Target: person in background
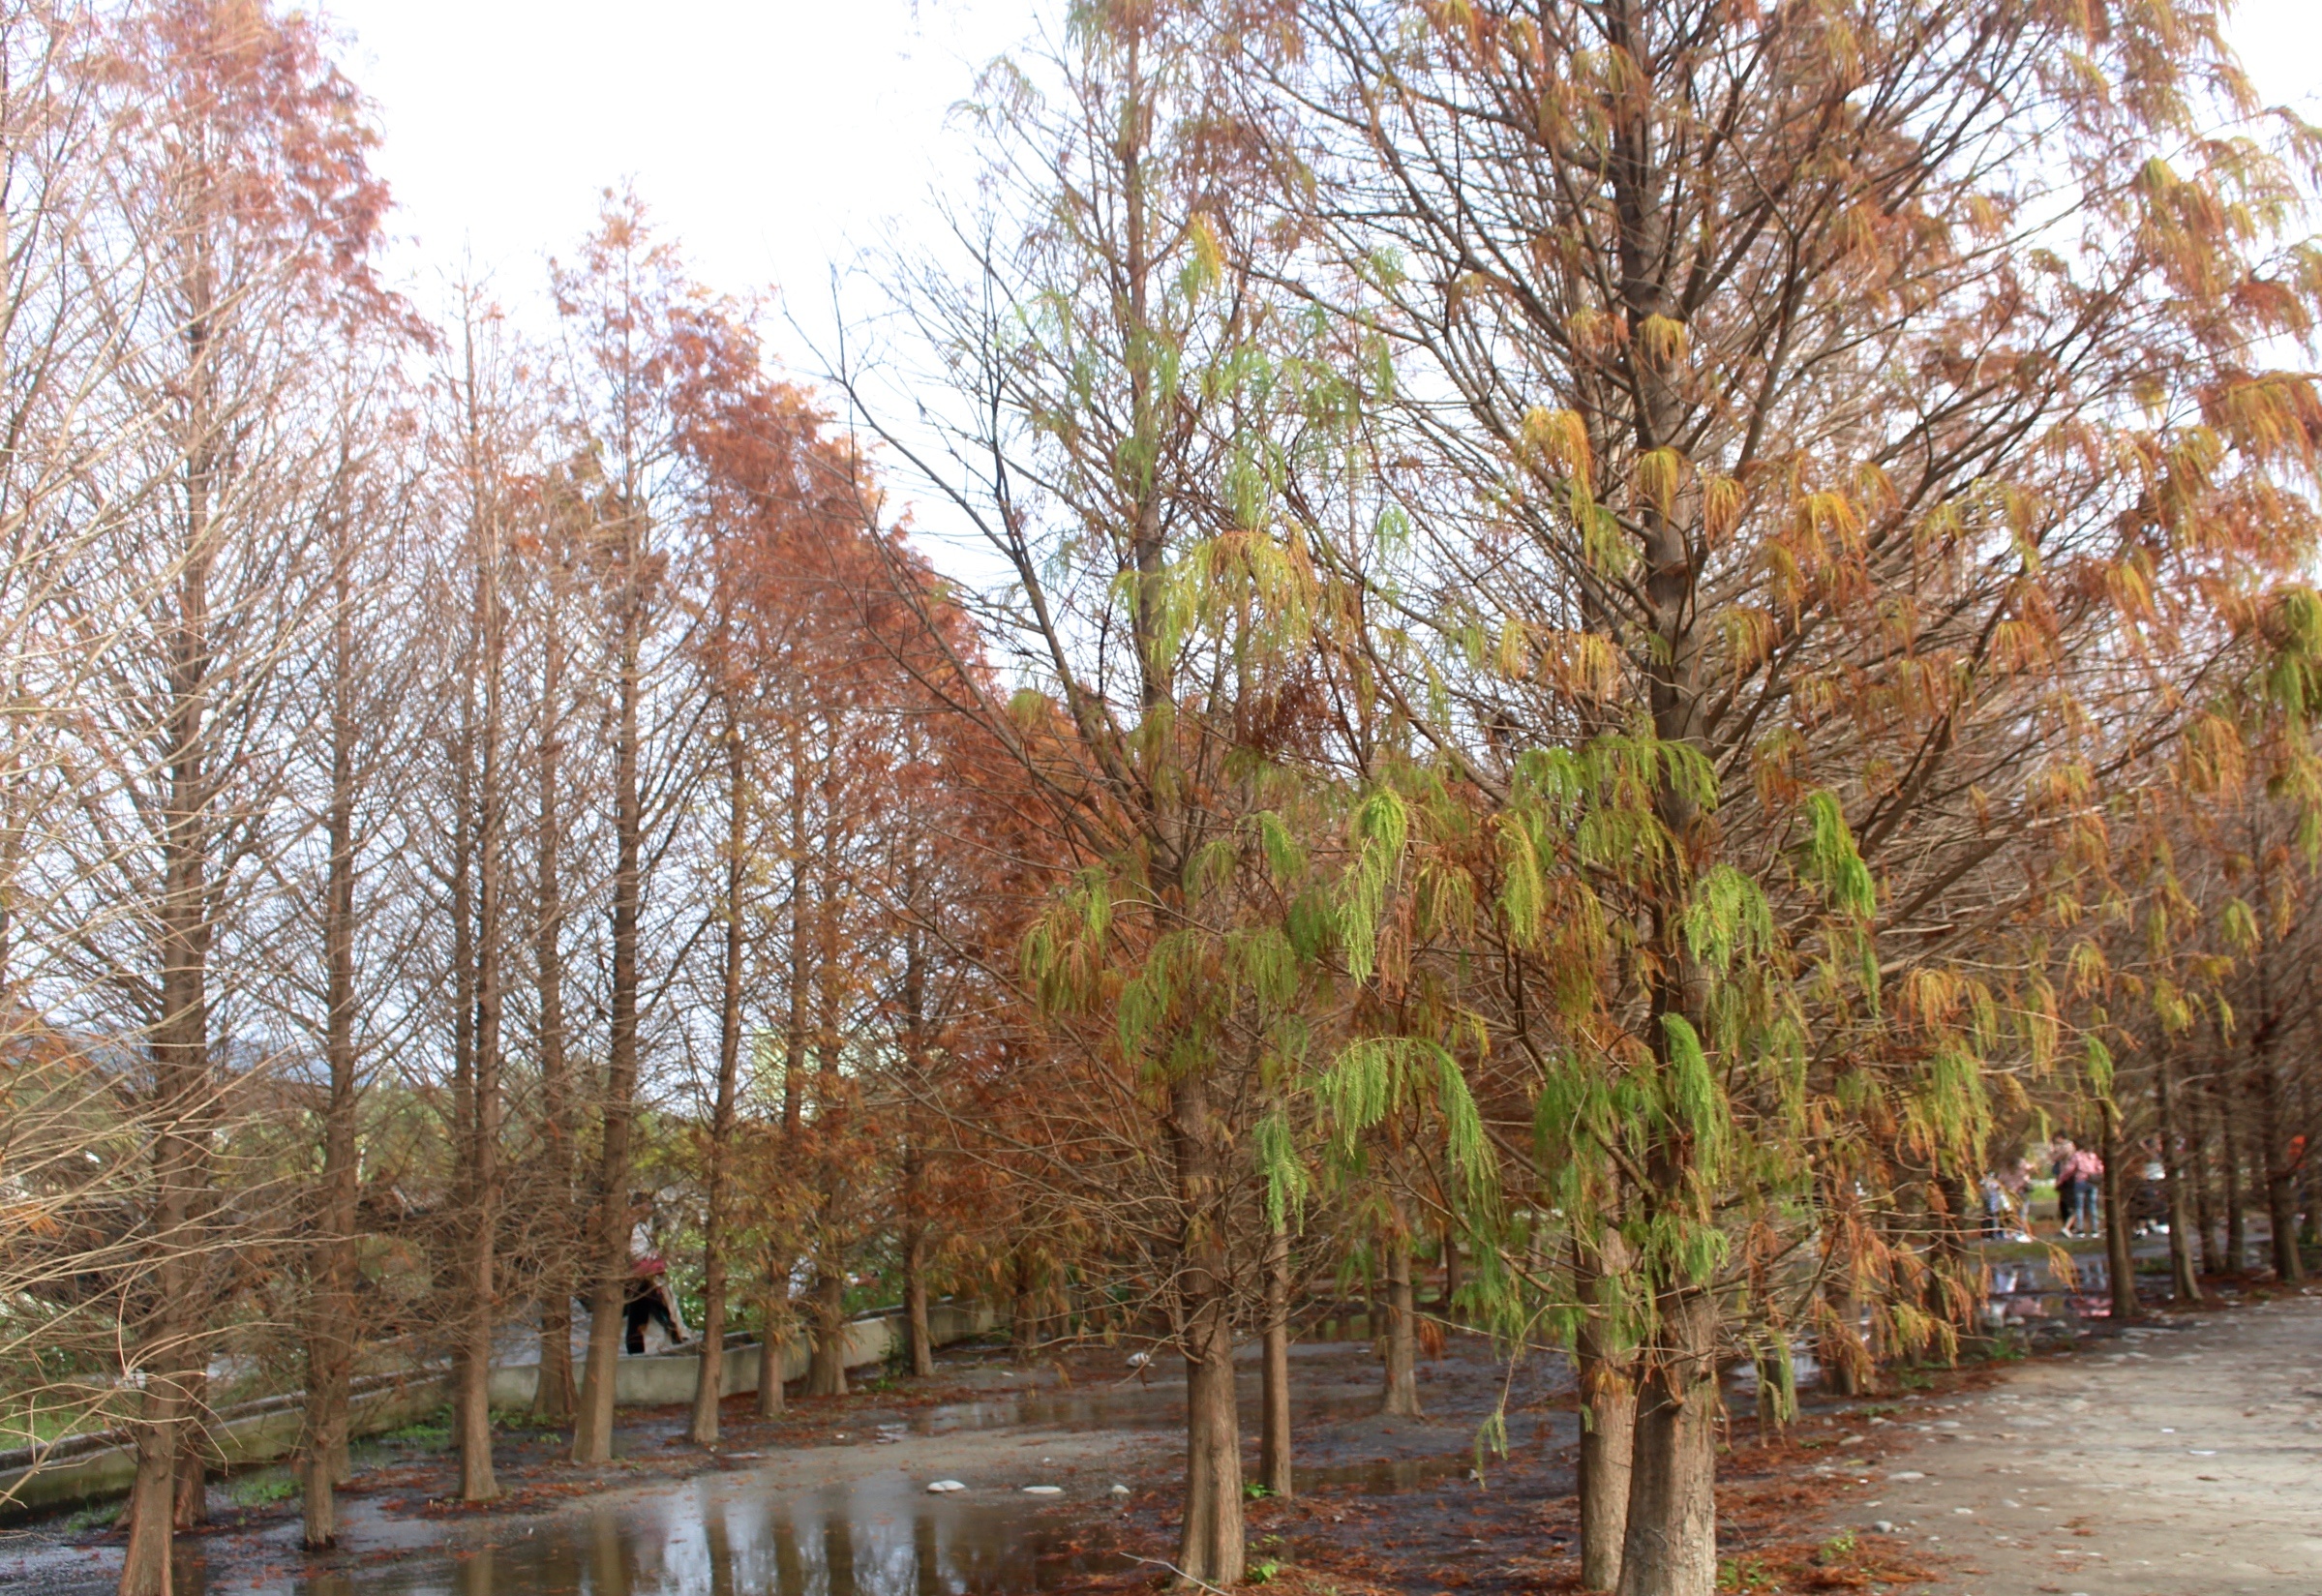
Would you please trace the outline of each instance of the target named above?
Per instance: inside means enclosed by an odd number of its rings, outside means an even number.
[[[2098,1207],[2098,1190],[2105,1167],[2099,1156],[2091,1149],[2075,1149],[2070,1158],[2070,1168],[2074,1193],[2074,1227],[2071,1233],[2081,1237],[2089,1237],[2100,1234],[2100,1217]]]
[[[2007,1195],[2012,1221],[2013,1240],[2030,1243],[2034,1238],[2031,1211],[2031,1188],[2036,1171],[2033,1160],[2027,1157],[2018,1157],[2012,1160],[1998,1177]]]
[[[2064,1237],[2071,1237],[2075,1234],[2074,1221],[2077,1212],[2078,1181],[2076,1172],[2077,1148],[2070,1138],[2059,1135],[2051,1144],[2050,1153],[2052,1172],[2058,1198],[2058,1210]]]
[[[624,1297],[625,1350],[634,1356],[645,1352],[645,1331],[648,1323],[659,1321],[673,1346],[685,1344],[687,1338],[676,1322],[664,1285],[666,1263],[658,1254],[648,1253],[634,1262]]]
[[[1981,1177],[1980,1187],[1983,1209],[1982,1234],[1986,1237],[1999,1238],[2007,1234],[2008,1198],[2001,1177],[1996,1172],[1988,1171]]]

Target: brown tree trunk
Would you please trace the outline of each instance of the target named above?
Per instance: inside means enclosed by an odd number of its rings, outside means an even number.
[[[1714,1301],[1707,1290],[1682,1285],[1663,1288],[1657,1299],[1657,1323],[1642,1358],[1629,1498],[1618,1596],[1705,1596],[1714,1589],[1717,1575],[1713,1472],[1717,1406]]]
[[[1410,1238],[1398,1214],[1385,1240],[1384,1258],[1387,1280],[1387,1326],[1382,1347],[1384,1363],[1381,1412],[1389,1416],[1419,1417],[1421,1408],[1416,1381],[1417,1324]]]
[[[330,1084],[324,1112],[322,1187],[307,1343],[306,1404],[301,1470],[304,1545],[310,1550],[327,1550],[337,1543],[336,1491],[346,1455],[354,1329],[354,1237],[359,1192],[354,1027],[355,761],[357,729],[354,708],[351,581],[344,547],[334,584],[332,713],[332,797],[327,822],[329,858],[324,908],[325,1059]]]
[[[1619,1350],[1610,1333],[1597,1295],[1601,1274],[1624,1272],[1629,1266],[1628,1251],[1617,1231],[1607,1227],[1595,1261],[1575,1253],[1576,1293],[1583,1310],[1574,1347],[1581,1402],[1577,1479],[1583,1586],[1591,1591],[1612,1591],[1618,1586],[1626,1535],[1637,1409],[1635,1356]]]
[[[498,587],[500,556],[496,509],[483,498],[472,341],[467,347],[468,459],[478,477],[470,516],[474,583],[474,631],[481,653],[481,713],[474,749],[478,779],[475,815],[474,1074],[467,1154],[470,1193],[465,1343],[456,1405],[463,1501],[491,1501],[499,1494],[494,1467],[490,1396],[498,1294],[497,1248],[500,1199],[499,1147],[503,1107],[500,1085],[502,1000],[500,966],[503,815],[501,799],[501,696],[505,632]]]
[[[622,602],[614,769],[616,801],[608,1063],[595,1208],[584,1254],[588,1261],[591,1298],[589,1337],[573,1446],[575,1462],[603,1463],[611,1460],[617,1359],[621,1349],[623,1298],[630,1269],[629,1235],[633,1221],[628,1186],[638,1068],[640,981],[639,943],[642,897],[642,821],[640,784],[645,552],[639,527],[627,528],[631,551]]]
[[[787,1314],[789,1265],[784,1259],[777,1268],[769,1271],[767,1294],[761,1306],[761,1323],[758,1386],[755,1398],[755,1411],[760,1418],[779,1417],[786,1409]]]
[[[928,1236],[925,1155],[918,1095],[927,1081],[928,1025],[925,954],[920,932],[916,927],[908,934],[903,988],[908,1081],[903,1114],[902,1198],[903,1217],[904,1324],[908,1366],[914,1377],[931,1377],[936,1370],[928,1317]],[[906,901],[916,906],[920,897],[920,878],[915,854],[906,875]]]
[[[904,1321],[909,1368],[914,1377],[928,1378],[936,1372],[929,1316],[929,1297],[925,1254],[927,1247],[924,1226],[916,1222],[908,1226],[903,1240],[904,1292]]]
[[[535,1416],[551,1424],[571,1422],[577,1400],[572,1356],[572,1323],[576,1151],[575,1099],[567,1062],[560,937],[563,915],[560,877],[562,832],[560,778],[562,687],[564,645],[556,574],[552,572],[543,627],[541,692],[542,732],[539,755],[535,952],[544,1156],[550,1206],[542,1272]]]
[[[2121,1135],[2121,1113],[2116,1103],[2109,1097],[2100,1103],[2100,1157],[2103,1162],[2102,1188],[2103,1220],[2107,1251],[2111,1319],[2115,1327],[2136,1322],[2140,1315],[2129,1229],[2127,1192],[2130,1185],[2122,1164],[2128,1152]]]
[[[2202,1301],[2188,1231],[2192,1208],[2188,1188],[2186,1149],[2181,1142],[2178,1092],[2173,1077],[2175,1070],[2174,1054],[2164,1050],[2156,1063],[2155,1080],[2157,1130],[2164,1167],[2173,1299],[2183,1306]]]
[[[169,660],[168,743],[159,948],[161,1008],[152,1035],[155,1195],[152,1217],[154,1307],[138,1342],[137,1366],[146,1377],[137,1434],[138,1468],[129,1510],[129,1538],[118,1586],[119,1596],[169,1596],[172,1586],[172,1534],[179,1455],[189,1431],[203,1364],[195,1336],[200,1309],[194,1300],[197,1272],[190,1227],[204,1176],[209,1087],[207,957],[212,940],[209,856],[217,788],[210,744],[212,647],[209,579],[215,555],[210,519],[216,469],[211,415],[211,310],[205,262],[188,273],[186,510],[173,610],[165,639]]]
[[[1011,1254],[1011,1286],[1010,1336],[1012,1360],[1018,1368],[1029,1368],[1036,1360],[1042,1337],[1036,1268],[1029,1243],[1019,1240]]]
[[[704,1239],[704,1316],[697,1344],[701,1347],[690,1430],[695,1445],[709,1446],[718,1440],[723,1377],[727,1285],[725,1228],[729,1153],[734,1131],[740,1045],[743,939],[742,894],[747,813],[746,772],[742,736],[738,723],[727,726],[728,825],[725,893],[726,922],[722,965],[719,1066],[710,1130]]]
[[[2190,1140],[2186,1153],[2194,1202],[2201,1272],[2215,1277],[2224,1273],[2217,1231],[2216,1166],[2218,1155],[2211,1135],[2212,1093],[2205,1081],[2188,1084],[2183,1094],[2190,1126]]]
[[[1181,1246],[1181,1295],[1188,1384],[1188,1439],[1184,1504],[1177,1565],[1184,1578],[1229,1589],[1243,1580],[1246,1555],[1239,1423],[1234,1383],[1224,1206],[1216,1165],[1215,1135],[1206,1085],[1198,1076],[1187,1076],[1172,1088],[1170,1128],[1184,1234]]]
[[[1456,1228],[1447,1224],[1442,1231],[1441,1253],[1443,1283],[1439,1311],[1446,1324],[1457,1321],[1459,1315],[1456,1301],[1461,1285],[1461,1263]]]
[[[204,1438],[199,1424],[181,1426],[172,1491],[172,1528],[182,1533],[200,1528],[207,1524],[207,1460]],[[207,1373],[196,1373],[189,1384],[194,1393],[190,1406],[197,1413],[207,1403]]]
[[[849,1393],[844,1347],[846,1325],[844,1295],[846,1283],[841,1264],[827,1258],[819,1264],[812,1302],[814,1337],[807,1377],[806,1395],[822,1397],[844,1397]]]
[[[1274,1224],[1265,1262],[1264,1292],[1265,1308],[1261,1366],[1262,1409],[1260,1434],[1259,1482],[1274,1498],[1289,1499],[1294,1493],[1290,1362],[1290,1250],[1286,1224]]]
[[[118,1588],[121,1596],[169,1596],[173,1588],[172,1532],[179,1431],[187,1404],[171,1375],[149,1372],[141,1402],[136,1446],[138,1466],[127,1511],[128,1538]]]
[[[2245,1142],[2240,1127],[2240,1110],[2233,1073],[2226,1069],[2219,1076],[2220,1099],[2217,1104],[2225,1191],[2227,1273],[2238,1279],[2245,1276],[2247,1268],[2247,1202]]]
[[[2300,1171],[2288,1148],[2295,1131],[2276,1060],[2271,1022],[2261,1020],[2253,1040],[2253,1064],[2264,1129],[2259,1144],[2263,1163],[2275,1277],[2282,1285],[2303,1283],[2305,1272],[2298,1243],[2296,1217],[2296,1183]]]

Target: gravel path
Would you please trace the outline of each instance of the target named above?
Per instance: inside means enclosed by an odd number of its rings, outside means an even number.
[[[1896,1428],[1915,1432],[1836,1528],[1885,1528],[1953,1570],[1928,1590],[1949,1596],[2322,1596],[2322,1292],[2129,1329],[2116,1347],[2017,1369],[1993,1389],[1905,1406]]]

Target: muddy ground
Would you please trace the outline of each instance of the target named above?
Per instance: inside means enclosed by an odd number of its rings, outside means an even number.
[[[346,1546],[321,1558],[299,1551],[296,1503],[280,1469],[219,1483],[210,1529],[184,1542],[179,1591],[373,1596],[503,1596],[534,1591],[614,1596],[893,1596],[1150,1589],[1173,1548],[1182,1386],[1099,1347],[1019,1370],[997,1346],[948,1353],[933,1380],[879,1380],[846,1400],[798,1400],[780,1420],[755,1421],[744,1397],[725,1406],[726,1440],[710,1455],[685,1443],[683,1409],[624,1411],[614,1466],[575,1469],[558,1432],[511,1429],[498,1449],[502,1502],[463,1509],[443,1433],[424,1429],[363,1450],[346,1499]],[[1807,1395],[1799,1424],[1777,1439],[1735,1422],[1719,1466],[1724,1589],[1754,1594],[1936,1587],[1947,1596],[2160,1596],[2322,1591],[2322,1299],[2292,1298],[2159,1325],[2015,1363],[1908,1374],[1888,1396],[1835,1402]],[[1559,1358],[1506,1370],[1480,1340],[1456,1335],[1421,1370],[1423,1420],[1377,1415],[1378,1368],[1367,1344],[1301,1343],[1294,1358],[1300,1495],[1251,1504],[1251,1566],[1291,1596],[1542,1592],[1575,1590],[1572,1382]],[[93,1514],[15,1527],[0,1540],[0,1581],[43,1596],[109,1589],[121,1542]],[[1504,1401],[1508,1448],[1477,1456],[1478,1430]],[[1245,1370],[1245,1415],[1256,1413],[1254,1364]]]

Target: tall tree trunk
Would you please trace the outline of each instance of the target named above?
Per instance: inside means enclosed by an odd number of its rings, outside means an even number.
[[[1178,1566],[1186,1578],[1228,1589],[1243,1580],[1246,1556],[1239,1425],[1234,1379],[1224,1208],[1216,1163],[1215,1131],[1205,1081],[1190,1075],[1172,1086],[1170,1130],[1184,1231],[1180,1266],[1183,1331],[1188,1382],[1188,1447]]]
[[[208,1452],[206,1438],[199,1424],[189,1424],[181,1428],[172,1490],[172,1527],[182,1533],[203,1527],[207,1522]],[[194,1373],[188,1383],[192,1396],[189,1405],[194,1414],[202,1411],[208,1403],[208,1378],[206,1370]]]
[[[467,1263],[467,1324],[456,1407],[463,1501],[483,1503],[498,1496],[493,1455],[490,1387],[497,1321],[497,1246],[500,1200],[499,1146],[503,1109],[500,1083],[502,1003],[500,961],[502,887],[501,696],[505,632],[498,585],[500,557],[496,509],[483,499],[479,482],[471,506],[470,528],[475,586],[473,625],[480,653],[481,712],[474,751],[478,782],[475,796],[474,1085],[467,1159],[472,1199]],[[468,349],[468,457],[472,472],[481,469],[472,342]]]
[[[904,1324],[908,1364],[914,1377],[931,1377],[936,1371],[929,1313],[929,1297],[926,1257],[927,1241],[924,1223],[914,1221],[907,1224],[903,1238],[904,1300]]]
[[[2188,1189],[2187,1150],[2181,1139],[2180,1096],[2173,1078],[2176,1066],[2173,1052],[2164,1050],[2156,1061],[2155,1073],[2157,1130],[2163,1162],[2173,1297],[2181,1306],[2202,1301],[2188,1230],[2193,1207]]]
[[[1714,1427],[1717,1406],[1714,1303],[1707,1289],[1676,1284],[1659,1292],[1655,1329],[1643,1353],[1618,1596],[1706,1596],[1715,1586]]]
[[[332,794],[326,828],[329,848],[323,925],[326,1000],[324,1053],[329,1081],[324,1116],[324,1156],[307,1342],[306,1406],[301,1468],[304,1546],[323,1551],[337,1544],[336,1489],[346,1458],[354,1328],[354,1236],[359,1193],[357,1154],[354,953],[356,863],[354,830],[356,723],[353,699],[352,591],[345,548],[333,582]]]
[[[1390,1222],[1392,1227],[1384,1242],[1384,1258],[1387,1282],[1387,1325],[1383,1342],[1383,1372],[1381,1413],[1392,1416],[1419,1417],[1421,1409],[1416,1380],[1417,1325],[1410,1235],[1399,1213]]]
[[[1627,1249],[1617,1230],[1609,1225],[1603,1230],[1595,1260],[1575,1254],[1576,1295],[1583,1309],[1575,1346],[1581,1411],[1577,1478],[1583,1586],[1591,1591],[1611,1591],[1618,1586],[1625,1544],[1637,1411],[1635,1357],[1616,1346],[1599,1301],[1599,1281],[1607,1275],[1622,1274],[1631,1266]]]
[[[760,1418],[777,1417],[786,1410],[785,1381],[788,1340],[788,1286],[790,1267],[787,1260],[779,1260],[779,1268],[770,1269],[766,1293],[760,1309],[761,1326],[758,1385],[754,1409]]]
[[[1011,1277],[1010,1340],[1012,1360],[1017,1368],[1030,1368],[1034,1363],[1042,1338],[1037,1274],[1030,1243],[1020,1236],[1011,1251],[1010,1267]]]
[[[847,1326],[844,1300],[846,1282],[842,1264],[827,1257],[818,1262],[812,1304],[814,1337],[807,1378],[806,1395],[822,1397],[846,1397],[849,1393],[844,1345]]]
[[[172,1586],[172,1535],[179,1453],[189,1431],[203,1362],[195,1336],[201,1310],[195,1298],[197,1254],[190,1231],[204,1172],[210,1083],[207,957],[212,941],[210,858],[216,793],[209,730],[213,668],[209,579],[216,557],[211,520],[216,471],[209,276],[198,228],[192,234],[196,261],[187,274],[186,503],[174,605],[165,641],[168,655],[166,809],[163,819],[163,888],[159,919],[160,1010],[152,1035],[155,1197],[151,1220],[154,1307],[138,1342],[137,1367],[146,1376],[136,1439],[138,1461],[118,1596],[169,1596]]]
[[[2217,1084],[2220,1096],[2217,1106],[2225,1191],[2227,1272],[2237,1279],[2245,1275],[2247,1269],[2247,1194],[2245,1176],[2246,1162],[2234,1073],[2222,1069]]]
[[[726,1216],[729,1156],[734,1129],[740,1046],[743,938],[742,895],[747,807],[743,739],[739,723],[727,725],[728,825],[725,893],[726,921],[722,964],[719,1067],[710,1130],[704,1239],[704,1315],[698,1344],[701,1348],[689,1435],[697,1445],[709,1446],[718,1440],[727,1301]]]
[[[630,1267],[630,1152],[638,1073],[640,982],[639,943],[642,893],[641,714],[646,549],[632,511],[621,626],[614,762],[616,864],[613,883],[609,1049],[594,1211],[586,1251],[591,1292],[589,1337],[573,1446],[575,1462],[601,1463],[611,1460],[617,1360],[621,1350],[624,1297]]]
[[[1439,1308],[1440,1315],[1446,1323],[1456,1322],[1459,1316],[1456,1299],[1461,1287],[1461,1263],[1457,1231],[1454,1225],[1446,1224],[1442,1230],[1441,1254],[1443,1284]]]
[[[1273,1224],[1265,1261],[1261,1374],[1262,1406],[1260,1438],[1259,1482],[1272,1496],[1287,1500],[1294,1494],[1290,1361],[1290,1249],[1286,1223]]]
[[[577,1107],[567,1058],[562,982],[561,813],[562,692],[564,642],[557,576],[552,572],[543,627],[541,689],[541,742],[538,759],[535,954],[545,1172],[551,1210],[542,1274],[535,1415],[548,1423],[566,1423],[574,1418],[576,1395],[572,1354],[572,1309],[576,1280],[571,1259],[575,1238]]]
[[[2123,1166],[2128,1151],[2121,1134],[2121,1111],[2109,1096],[2100,1102],[2100,1156],[2104,1165],[2102,1180],[2103,1221],[2107,1251],[2111,1319],[2115,1327],[2136,1322],[2140,1316],[2126,1196],[2130,1183]]]
[[[2253,1037],[2253,1064],[2264,1129],[2258,1144],[2263,1163],[2275,1276],[2281,1284],[2302,1284],[2305,1273],[2298,1244],[2296,1184],[2300,1169],[2289,1148],[2295,1131],[2276,1058],[2273,1028],[2270,1019],[2261,1021]]]
[[[903,1223],[904,1324],[909,1370],[917,1377],[932,1377],[935,1368],[928,1313],[928,1223],[924,1137],[920,1124],[920,1094],[927,1082],[929,1015],[927,1011],[926,962],[922,932],[916,925],[907,935],[903,989],[907,1077],[902,1122],[904,1141],[901,1163]],[[916,909],[920,903],[921,879],[916,851],[909,858],[905,882],[906,902]]]
[[[2217,1157],[2211,1134],[2212,1092],[2206,1082],[2198,1080],[2186,1084],[2181,1094],[2189,1125],[2189,1143],[2186,1154],[2194,1204],[2201,1272],[2215,1277],[2224,1273],[2217,1231],[2216,1165]]]

